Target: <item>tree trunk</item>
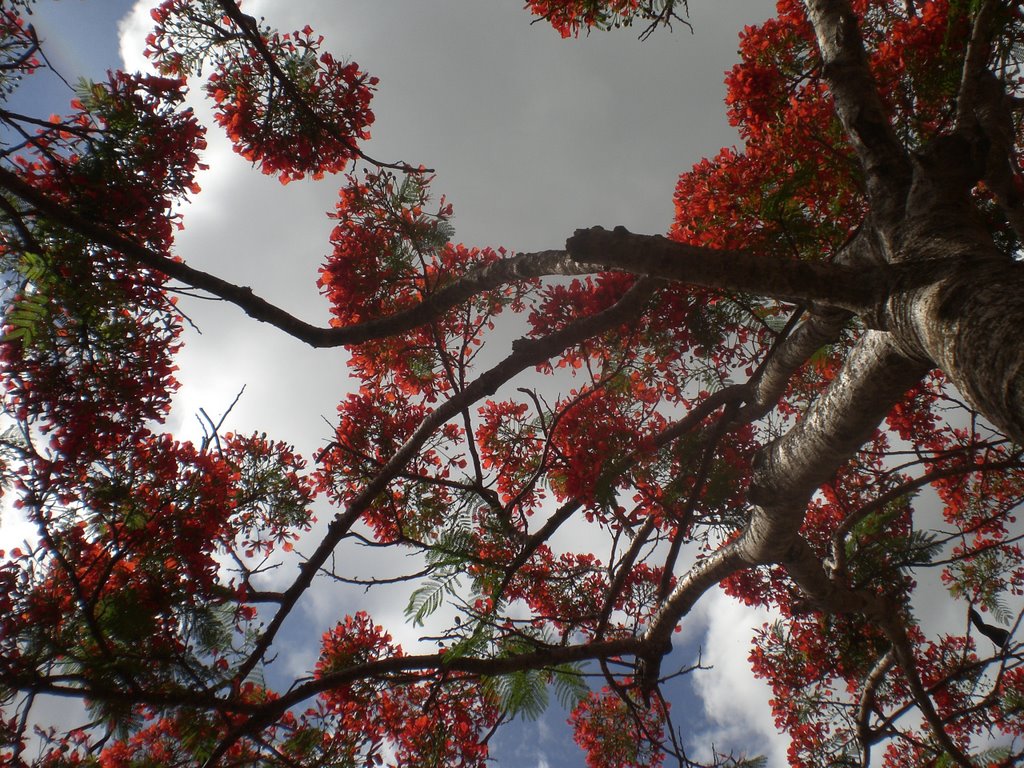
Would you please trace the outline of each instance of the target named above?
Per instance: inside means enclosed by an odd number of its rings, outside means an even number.
[[[933,284],[893,296],[887,305],[887,318],[894,337],[904,353],[925,357],[944,373],[970,403],[994,425],[1020,444],[1024,442],[1024,264],[1003,259],[987,259],[954,264],[945,278]]]

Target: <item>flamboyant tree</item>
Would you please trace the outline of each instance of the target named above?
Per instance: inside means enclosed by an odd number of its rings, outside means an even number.
[[[757,636],[749,662],[773,687],[776,724],[790,735],[792,765],[1015,765],[1024,757],[1024,653],[1007,600],[1024,589],[1016,510],[1024,494],[1024,265],[1024,177],[1018,164],[1024,107],[1024,13],[1009,0],[779,0],[776,18],[741,32],[740,62],[727,76],[729,117],[745,141],[682,173],[669,237],[598,228],[576,230],[563,249],[527,254],[454,245],[450,205],[431,197],[429,170],[365,155],[375,78],[327,52],[313,28],[282,34],[228,0],[167,0],[154,11],[147,51],[160,75],[120,73],[82,88],[68,115],[42,119],[1,108],[0,253],[9,282],[2,346],[3,473],[11,499],[36,526],[38,542],[6,553],[0,566],[0,754],[8,765],[26,765],[29,713],[41,694],[81,698],[94,714],[90,727],[51,732],[40,765],[483,765],[493,731],[511,717],[541,710],[550,685],[569,703],[575,736],[593,766],[691,765],[661,686],[673,634],[702,595],[716,588],[781,616]],[[198,446],[165,434],[182,320],[177,293],[202,290],[314,347],[346,347],[359,388],[343,397],[329,442],[309,463],[280,441],[211,430]],[[319,285],[333,315],[329,328],[301,321],[238,283],[194,269],[174,254],[177,203],[195,192],[206,130],[183,102],[187,86],[203,89],[237,152],[283,182],[335,174],[342,183]],[[408,620],[427,623],[443,603],[457,608],[458,620],[436,628],[437,652],[406,653],[369,614],[324,615],[319,659],[306,675],[275,691],[264,681],[301,599],[320,580],[331,580],[338,547],[355,540],[418,554],[420,567],[408,577]],[[685,16],[685,4],[668,0],[530,0],[528,9],[567,36],[632,23],[645,34]],[[0,9],[0,87],[6,93],[47,63],[20,1]],[[927,637],[915,616],[915,573],[935,568],[954,598],[982,609],[955,634]],[[556,548],[552,537],[573,525],[607,537],[607,553]],[[299,551],[290,586],[270,591],[264,572],[278,555]],[[520,315],[521,339],[487,347],[502,313]],[[312,519],[315,498],[332,508],[326,524]]]

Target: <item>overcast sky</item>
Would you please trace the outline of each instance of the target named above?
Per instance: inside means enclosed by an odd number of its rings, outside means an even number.
[[[664,233],[671,221],[675,178],[698,160],[738,141],[724,119],[722,74],[735,62],[738,30],[765,18],[773,5],[765,0],[695,0],[691,3],[693,34],[680,25],[640,43],[633,29],[564,41],[546,24],[532,24],[517,0],[249,0],[244,9],[285,32],[311,23],[335,55],[349,57],[379,80],[372,141],[364,147],[371,156],[436,168],[434,190],[455,204],[456,241],[522,251],[560,247],[576,227],[624,225],[636,232]],[[314,282],[325,253],[338,182],[280,184],[235,157],[215,129],[211,130],[201,194],[188,207],[177,250],[190,264],[243,284],[310,321],[327,322],[327,307]],[[195,414],[201,406],[217,418],[244,384],[246,391],[226,426],[240,432],[260,430],[295,444],[307,455],[324,443],[348,383],[342,351],[309,351],[277,331],[252,322],[231,306],[187,301],[182,305],[203,331],[190,334],[180,360],[182,385],[170,427],[184,437],[197,438]],[[751,627],[767,619],[714,595],[707,596],[689,618],[678,645],[691,653],[699,646],[714,669],[676,686],[676,716],[695,755],[707,757],[711,744],[769,752],[772,766],[784,765],[785,740],[774,736],[765,687],[751,678],[746,665]],[[118,0],[40,0],[35,21],[52,60],[70,81],[82,72],[98,78],[107,67],[145,68],[141,42],[150,28],[149,3]],[[583,765],[583,756],[570,742],[562,713],[518,726],[497,740],[498,765],[573,768]],[[318,624],[309,641],[343,614],[364,607],[408,646],[416,637],[398,628],[407,590],[339,598],[325,589],[316,591],[303,607]],[[298,675],[308,670],[315,649],[308,645],[283,660]],[[694,717],[691,696],[704,698],[711,717]],[[24,535],[7,513],[5,539]],[[353,552],[350,563],[354,572],[368,563],[366,557]],[[676,654],[679,665],[694,659]]]

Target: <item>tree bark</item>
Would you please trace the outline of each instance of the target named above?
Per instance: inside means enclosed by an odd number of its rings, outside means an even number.
[[[892,297],[888,306],[888,320],[901,348],[908,354],[924,356],[945,374],[971,404],[991,422],[1018,443],[1024,445],[1024,345],[1020,336],[1024,330],[1024,263],[992,259],[958,266],[948,277],[934,284]]]

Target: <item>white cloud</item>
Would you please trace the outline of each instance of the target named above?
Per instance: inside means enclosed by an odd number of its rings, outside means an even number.
[[[145,37],[153,30],[154,22],[150,14],[152,9],[158,6],[161,0],[140,0],[132,8],[118,23],[119,51],[126,71],[151,71],[151,65],[143,54]]]
[[[690,741],[701,758],[709,758],[712,746],[725,753],[732,749],[747,752],[748,756],[766,754],[770,766],[784,766],[788,739],[776,732],[768,702],[772,694],[766,682],[753,677],[748,660],[753,632],[774,618],[767,610],[748,607],[719,590],[707,594],[694,610],[706,623],[707,628],[702,650],[702,662],[713,667],[710,671],[699,671],[692,678],[695,690],[705,705],[708,718],[707,727],[703,732],[694,733]]]

